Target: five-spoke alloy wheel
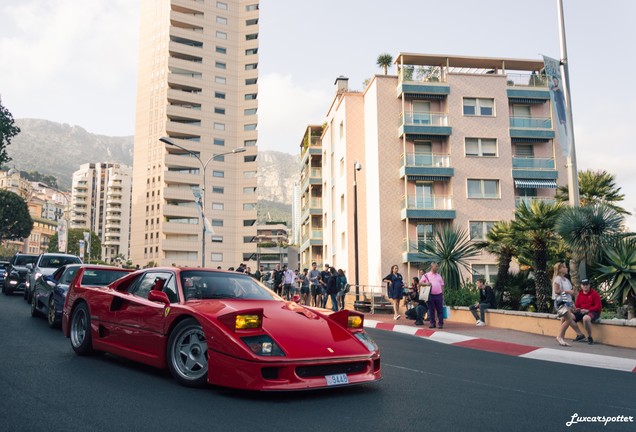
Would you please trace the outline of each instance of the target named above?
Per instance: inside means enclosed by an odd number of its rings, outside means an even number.
[[[197,387],[202,386],[207,382],[208,364],[207,340],[200,324],[195,319],[187,319],[178,323],[172,332],[169,338],[167,349],[167,361],[170,371],[174,377],[180,384],[191,387]]]

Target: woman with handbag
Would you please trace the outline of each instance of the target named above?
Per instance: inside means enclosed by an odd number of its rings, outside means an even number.
[[[399,308],[400,302],[403,297],[404,284],[402,275],[399,272],[399,268],[396,264],[391,267],[391,273],[384,278],[383,282],[388,284],[388,297],[392,300],[393,304],[394,314],[394,319],[397,320],[402,316],[399,313]]]
[[[585,337],[574,320],[574,316],[572,313],[574,303],[573,300],[574,291],[571,283],[569,279],[565,277],[568,273],[568,269],[564,262],[557,262],[554,267],[554,274],[552,292],[552,298],[555,302],[554,306],[557,311],[557,315],[561,320],[561,324],[559,334],[556,339],[560,346],[568,347],[572,345],[565,342],[564,337],[568,327],[572,327],[577,334],[575,341],[583,340]]]

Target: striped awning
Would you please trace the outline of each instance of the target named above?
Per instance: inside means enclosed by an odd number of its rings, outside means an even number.
[[[508,99],[510,103],[531,104],[541,104],[547,102],[547,99],[522,98],[516,97],[512,97]]]
[[[440,100],[444,99],[449,95],[445,94],[441,94],[423,93],[408,93],[408,92],[404,94],[406,97],[411,99],[430,100]]]
[[[514,179],[515,188],[524,189],[550,188],[556,189],[557,185],[555,180],[531,179]]]
[[[407,175],[408,180],[421,181],[446,181],[450,180],[450,176],[425,175]]]
[[[512,144],[513,143],[543,143],[548,141],[552,138],[538,138],[518,137],[511,137]]]

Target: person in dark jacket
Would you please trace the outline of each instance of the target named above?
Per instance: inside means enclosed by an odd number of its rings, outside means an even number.
[[[332,310],[336,313],[338,310],[337,294],[339,290],[338,281],[338,273],[334,267],[329,267],[329,275],[327,281],[327,294],[331,300]]]
[[[494,309],[496,306],[495,298],[493,289],[489,286],[485,284],[485,278],[479,278],[476,283],[477,287],[479,290],[479,302],[472,305],[469,308],[471,312],[477,321],[476,326],[485,326],[485,311],[490,308]],[[477,314],[476,309],[479,308],[480,316]]]
[[[383,278],[383,283],[387,283],[388,287],[388,297],[392,300],[393,304],[394,314],[394,320],[398,320],[401,316],[399,313],[399,308],[400,302],[403,297],[403,291],[404,283],[402,275],[399,272],[399,268],[396,264],[391,267],[391,273]]]
[[[424,325],[424,315],[428,312],[428,308],[427,301],[419,299],[419,280],[418,276],[413,278],[413,283],[407,296],[410,305],[413,305],[413,307],[406,310],[405,314],[407,318],[415,320],[415,325]]]

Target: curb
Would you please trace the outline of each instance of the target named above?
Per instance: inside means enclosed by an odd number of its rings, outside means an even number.
[[[364,327],[407,334],[445,344],[514,356],[538,360],[590,367],[615,370],[636,373],[636,360],[617,357],[568,351],[524,345],[479,338],[452,333],[403,325],[384,323],[380,321],[364,319]]]

